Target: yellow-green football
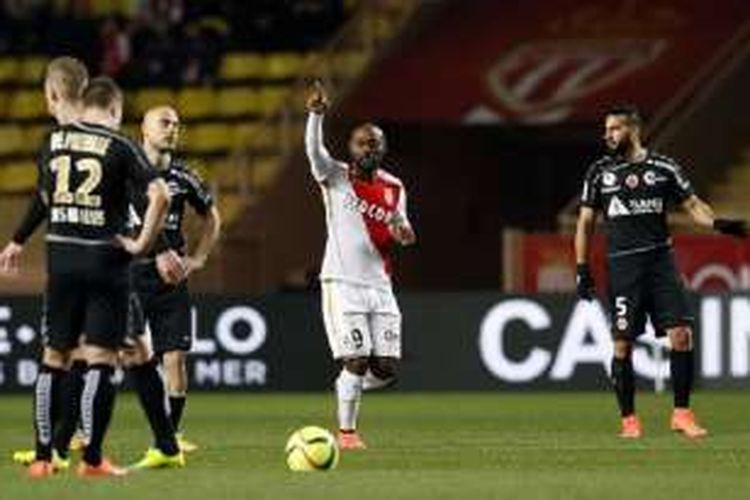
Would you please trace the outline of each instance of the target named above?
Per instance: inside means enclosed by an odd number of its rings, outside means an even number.
[[[339,449],[335,438],[328,430],[315,426],[307,426],[296,431],[291,435],[286,444],[286,459],[289,469],[293,471],[323,471],[335,468],[339,459]]]

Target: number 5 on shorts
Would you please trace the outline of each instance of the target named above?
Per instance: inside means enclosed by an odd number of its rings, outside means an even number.
[[[627,297],[623,296],[619,296],[615,298],[616,320],[616,326],[617,330],[622,331],[627,330],[628,326],[628,318],[627,320],[628,312]]]

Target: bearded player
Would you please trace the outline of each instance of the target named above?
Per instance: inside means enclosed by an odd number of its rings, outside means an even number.
[[[405,188],[401,181],[381,168],[386,150],[386,140],[382,129],[370,123],[360,125],[352,131],[349,143],[351,162],[347,164],[332,158],[323,143],[323,117],[328,108],[329,101],[321,85],[317,82],[307,101],[308,117],[305,135],[306,150],[313,176],[321,188],[326,211],[327,239],[321,273],[323,317],[332,354],[343,365],[335,384],[338,408],[339,444],[342,449],[362,449],[366,446],[357,432],[357,419],[363,388],[375,388],[388,385],[395,380],[397,366],[401,353],[401,315],[391,284],[391,249],[395,243],[404,246],[414,244],[416,237],[407,217]]]
[[[710,207],[697,196],[679,164],[672,159],[644,147],[641,140],[641,118],[636,108],[625,106],[612,109],[606,114],[604,122],[604,139],[609,152],[590,167],[584,182],[575,240],[577,267],[577,289],[580,299],[591,300],[594,295],[594,284],[588,265],[590,243],[597,212],[603,212],[607,234],[610,306],[614,339],[614,356],[611,368],[613,383],[622,419],[621,438],[641,438],[642,426],[635,410],[635,380],[632,360],[633,342],[644,332],[647,315],[651,320],[658,336],[668,336],[671,345],[670,366],[674,403],[670,427],[690,438],[702,438],[708,432],[698,424],[690,405],[694,365],[692,325],[693,317],[675,264],[666,216],[668,208],[675,206],[682,208],[697,225],[739,237],[747,236],[745,221],[717,218]]]

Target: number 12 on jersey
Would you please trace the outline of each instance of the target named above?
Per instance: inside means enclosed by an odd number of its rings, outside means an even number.
[[[83,158],[73,163],[70,156],[65,155],[54,158],[50,163],[50,170],[55,173],[55,183],[53,197],[53,204],[68,205],[74,204],[87,207],[101,207],[101,196],[92,194],[102,181],[102,166],[99,160],[92,158]],[[75,172],[82,172],[85,176],[74,192],[71,192],[71,172],[74,166]]]

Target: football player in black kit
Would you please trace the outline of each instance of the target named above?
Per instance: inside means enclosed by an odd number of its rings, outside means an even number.
[[[153,251],[133,264],[131,274],[135,306],[132,310],[139,313],[132,318],[132,333],[137,337],[145,332],[145,323],[149,325],[154,353],[161,359],[165,372],[172,427],[177,433],[180,449],[188,453],[197,447],[182,437],[179,431],[187,392],[186,356],[191,347],[191,308],[186,279],[195,271],[201,269],[218,238],[220,230],[220,218],[210,192],[199,176],[189,169],[175,154],[179,138],[180,123],[178,113],[168,105],[150,109],[144,116],[142,124],[143,148],[147,156],[169,187],[172,201],[163,231]],[[188,255],[182,225],[187,205],[191,207],[202,221],[200,233],[192,253]],[[159,468],[165,459],[157,449],[151,448],[136,466],[140,468]],[[135,203],[132,216],[136,227],[140,227],[146,203]],[[134,352],[136,363],[149,359],[151,354],[140,348]]]
[[[77,121],[53,128],[43,146],[39,162],[39,190],[48,207],[47,247],[48,275],[43,332],[45,343],[42,365],[35,389],[36,460],[29,467],[29,476],[39,478],[53,474],[51,437],[56,424],[55,415],[57,389],[68,362],[69,353],[78,346],[80,336],[87,368],[81,403],[81,417],[86,443],[78,474],[84,477],[122,476],[127,472],[102,456],[102,445],[111,417],[115,396],[113,377],[118,350],[127,332],[130,257],[148,251],[163,225],[169,205],[168,189],[139,147],[116,131],[121,123],[123,94],[110,78],[96,78],[89,83],[82,96],[82,112]],[[146,192],[149,202],[141,232],[134,238],[123,236],[127,231],[129,185]]]
[[[57,394],[51,398],[60,408],[47,407],[51,413],[57,412],[52,436],[53,444],[52,467],[55,472],[69,469],[69,452],[73,447],[72,439],[80,423],[80,402],[85,383],[86,365],[81,347],[70,351],[69,366],[65,366],[65,376],[56,384]],[[180,453],[175,434],[164,404],[165,394],[164,384],[154,363],[142,362],[130,367],[131,378],[154,435],[154,441],[161,458],[158,467],[180,467],[185,465],[184,456]],[[80,102],[88,80],[88,73],[85,66],[78,60],[70,57],[59,57],[51,61],[46,70],[44,86],[45,96],[50,113],[60,125],[70,124],[78,120],[82,111]],[[18,274],[21,255],[25,244],[32,234],[47,218],[48,208],[42,198],[42,194],[36,190],[28,209],[12,239],[0,253],[0,275],[12,276]],[[13,461],[28,466],[37,459],[36,450],[18,450],[13,453]],[[47,419],[43,412],[36,412],[39,418]]]
[[[591,166],[586,175],[581,196],[575,243],[577,266],[577,292],[580,298],[590,301],[594,296],[594,282],[588,266],[590,242],[594,229],[597,212],[603,212],[608,251],[609,301],[614,339],[614,356],[611,369],[613,383],[622,418],[620,436],[624,438],[641,438],[642,426],[636,414],[634,401],[635,385],[632,357],[633,342],[644,332],[647,315],[651,320],[658,336],[668,335],[671,344],[670,365],[674,402],[670,427],[690,438],[699,438],[707,435],[707,431],[697,423],[690,406],[690,396],[693,383],[693,361],[692,314],[674,260],[667,224],[667,210],[672,206],[680,206],[697,225],[738,237],[745,237],[747,233],[745,221],[717,218],[710,207],[697,196],[679,164],[672,159],[644,147],[641,141],[641,119],[637,109],[628,106],[611,109],[605,116],[604,139],[608,152]]]

